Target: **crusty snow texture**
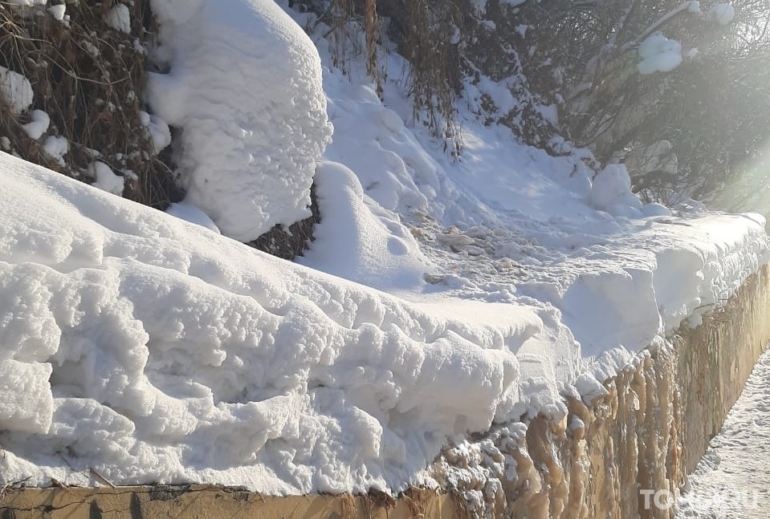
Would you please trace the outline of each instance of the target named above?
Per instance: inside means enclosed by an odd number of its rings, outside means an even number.
[[[512,352],[538,331],[542,323],[531,311],[510,305],[465,306],[456,315],[495,315],[495,326],[441,317],[382,293],[273,258],[200,227],[114,196],[1,153],[2,185],[0,192],[0,409],[0,485],[31,476],[27,484],[49,484],[49,476],[71,484],[89,484],[89,466],[116,484],[195,481],[242,485],[268,493],[367,490],[371,486],[401,488],[433,459],[447,435],[483,429],[517,397],[518,362]]]
[[[225,235],[243,242],[253,240],[277,224],[290,224],[309,216],[309,193],[315,166],[330,138],[331,128],[326,115],[326,101],[322,88],[321,65],[316,48],[298,25],[271,0],[152,0],[153,11],[160,22],[162,46],[158,53],[159,59],[169,59],[169,74],[151,74],[148,86],[149,100],[154,112],[170,125],[182,129],[178,160],[188,201],[208,214]]]

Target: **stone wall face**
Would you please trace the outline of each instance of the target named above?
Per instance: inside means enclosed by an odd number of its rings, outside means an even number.
[[[538,416],[527,424],[525,434],[508,433],[508,425],[496,426],[487,437],[486,447],[498,454],[482,458],[498,465],[485,482],[472,477],[472,488],[483,488],[484,503],[469,507],[463,496],[469,489],[456,484],[447,494],[415,489],[395,500],[386,496],[313,496],[276,498],[213,487],[62,488],[44,489],[4,489],[0,496],[0,519],[62,518],[97,518],[236,517],[329,519],[412,518],[466,519],[470,517],[588,519],[674,519],[674,507],[656,506],[651,492],[663,489],[675,494],[697,463],[743,389],[743,385],[770,338],[770,270],[767,265],[749,279],[723,307],[705,318],[699,328],[682,330],[666,342],[651,346],[638,361],[604,383],[608,393],[589,402],[567,399],[568,416],[559,422]]]
[[[685,466],[687,473],[692,472],[712,437],[718,433],[727,414],[739,397],[746,381],[759,357],[765,349],[770,337],[770,269],[766,265],[760,272],[749,279],[723,309],[713,314],[700,326],[686,335],[685,345],[680,350],[677,368],[678,372],[677,379],[682,389],[682,396]]]

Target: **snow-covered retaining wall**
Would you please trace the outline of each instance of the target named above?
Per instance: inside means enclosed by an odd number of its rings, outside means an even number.
[[[558,421],[540,416],[518,429],[510,425],[499,426],[477,441],[479,463],[455,477],[460,494],[471,495],[478,484],[472,475],[485,472],[500,475],[482,483],[484,503],[473,503],[483,516],[526,518],[674,518],[673,500],[705,451],[709,441],[719,430],[728,412],[738,398],[749,374],[770,339],[770,270],[765,266],[746,280],[736,293],[718,310],[705,317],[700,325],[693,329],[684,327],[640,353],[634,362],[604,383],[607,392],[587,402],[577,398],[567,398],[568,416]],[[498,453],[504,462],[498,464],[488,453]]]
[[[654,345],[637,357],[636,362],[605,383],[607,393],[588,402],[568,397],[569,416],[557,422],[541,416],[529,422],[521,435],[500,434],[500,429],[490,431],[489,438],[502,455],[504,467],[497,482],[469,479],[463,484],[501,490],[488,493],[488,503],[472,512],[461,497],[465,489],[456,480],[451,493],[413,490],[394,500],[384,495],[359,497],[318,495],[301,497],[265,497],[242,491],[202,486],[166,487],[7,489],[0,495],[0,516],[21,519],[43,517],[104,517],[107,512],[110,517],[225,517],[234,516],[334,518],[371,517],[405,518],[409,517],[464,518],[474,515],[525,518],[673,518],[674,507],[656,506],[651,491],[666,490],[675,495],[723,422],[770,337],[770,269],[766,266],[749,278],[722,309],[704,318],[696,329],[681,329],[678,335]],[[479,462],[494,464],[491,458]]]
[[[588,402],[568,398],[569,415],[559,423],[540,416],[529,423],[525,434],[512,442],[509,435],[492,434],[497,447],[516,462],[506,464],[504,478],[500,481],[505,493],[504,503],[489,501],[493,516],[526,518],[674,518],[675,507],[667,505],[666,496],[676,496],[707,447],[710,439],[718,433],[728,412],[740,395],[744,384],[770,338],[770,270],[765,265],[758,273],[750,277],[721,309],[707,316],[696,329],[681,328],[678,333],[644,351],[634,364],[604,383],[608,393]]]

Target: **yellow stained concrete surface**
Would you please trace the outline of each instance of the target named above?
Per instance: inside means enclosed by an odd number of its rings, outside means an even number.
[[[452,495],[426,490],[412,490],[396,501],[386,496],[335,496],[321,495],[278,497],[262,496],[254,493],[215,486],[191,485],[187,486],[161,486],[82,488],[61,488],[6,490],[0,506],[0,518],[5,519],[172,519],[286,519],[291,518],[314,519],[401,519],[423,517],[442,519],[460,519],[465,518],[463,504]]]

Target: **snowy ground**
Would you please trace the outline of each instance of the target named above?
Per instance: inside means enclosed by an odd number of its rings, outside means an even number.
[[[402,254],[337,254],[346,239],[315,243],[301,263],[417,301],[452,298],[528,305],[539,315],[551,338],[547,346],[517,351],[523,378],[533,390],[522,394],[522,409],[529,397],[542,401],[557,398],[560,386],[588,369],[601,380],[660,334],[676,329],[685,318],[698,325],[698,316],[726,299],[749,274],[769,259],[763,218],[755,215],[715,215],[693,210],[677,217],[657,203],[644,206],[631,192],[627,173],[623,166],[611,166],[597,176],[580,160],[591,153],[579,149],[564,157],[551,157],[545,151],[518,143],[508,127],[483,125],[472,112],[478,100],[465,97],[459,102],[458,115],[464,147],[460,161],[453,160],[413,117],[410,100],[403,96],[407,65],[395,51],[387,56],[383,101],[378,98],[360,63],[351,57],[345,75],[331,65],[333,52],[314,16],[289,11],[302,27],[317,27],[311,34],[321,55],[329,117],[336,131],[323,157],[349,167],[362,194],[361,211],[349,211],[358,219],[380,218],[381,226],[373,222],[363,234],[382,244],[386,238],[373,231],[376,227],[409,244]],[[337,213],[340,203],[330,207],[321,200],[321,209]],[[406,225],[420,248],[402,233]],[[357,257],[356,265],[339,259]]]
[[[713,438],[707,451],[699,463],[694,474],[690,476],[687,492],[679,499],[677,518],[718,519],[765,519],[770,509],[770,402],[770,350],[764,353],[755,367],[739,399],[729,414],[719,434]]]
[[[424,469],[447,442],[529,414],[565,414],[562,393],[589,395],[642,349],[682,323],[698,324],[699,315],[721,303],[770,257],[763,219],[755,215],[675,214],[657,205],[644,206],[630,191],[624,167],[610,166],[596,176],[581,162],[585,149],[558,158],[518,143],[507,128],[482,125],[464,104],[459,111],[466,151],[456,163],[413,117],[403,84],[404,61],[390,53],[383,102],[353,56],[348,76],[333,68],[325,28],[309,15],[288,11],[301,27],[309,29],[319,52],[270,0],[226,0],[227,10],[212,1],[156,0],[174,20],[166,29],[171,77],[155,78],[157,111],[185,127],[188,179],[193,195],[164,215],[3,155],[0,160],[0,401],[0,484],[29,478],[28,484],[48,484],[52,477],[69,484],[93,484],[91,467],[117,484],[198,481],[244,486],[266,493],[366,491],[371,487],[398,491],[411,483],[432,484]],[[228,238],[251,225],[280,223],[284,204],[300,217],[313,160],[322,219],[309,252],[295,265],[269,257]],[[249,78],[262,77],[277,40],[290,42],[291,58],[323,74],[323,91],[314,74],[276,66],[277,77],[259,79],[280,102],[255,101],[261,111],[234,116],[255,91]],[[276,209],[260,216],[239,202],[268,172],[258,198]],[[224,54],[239,64],[225,73],[212,65],[207,53]],[[277,186],[285,166],[297,174],[284,200]],[[319,110],[324,101],[335,133],[321,157],[329,128]],[[208,139],[208,128],[223,128],[222,140]],[[228,49],[227,24],[240,35]],[[248,32],[249,17],[257,17],[259,32]],[[273,93],[283,78],[293,86]]]

